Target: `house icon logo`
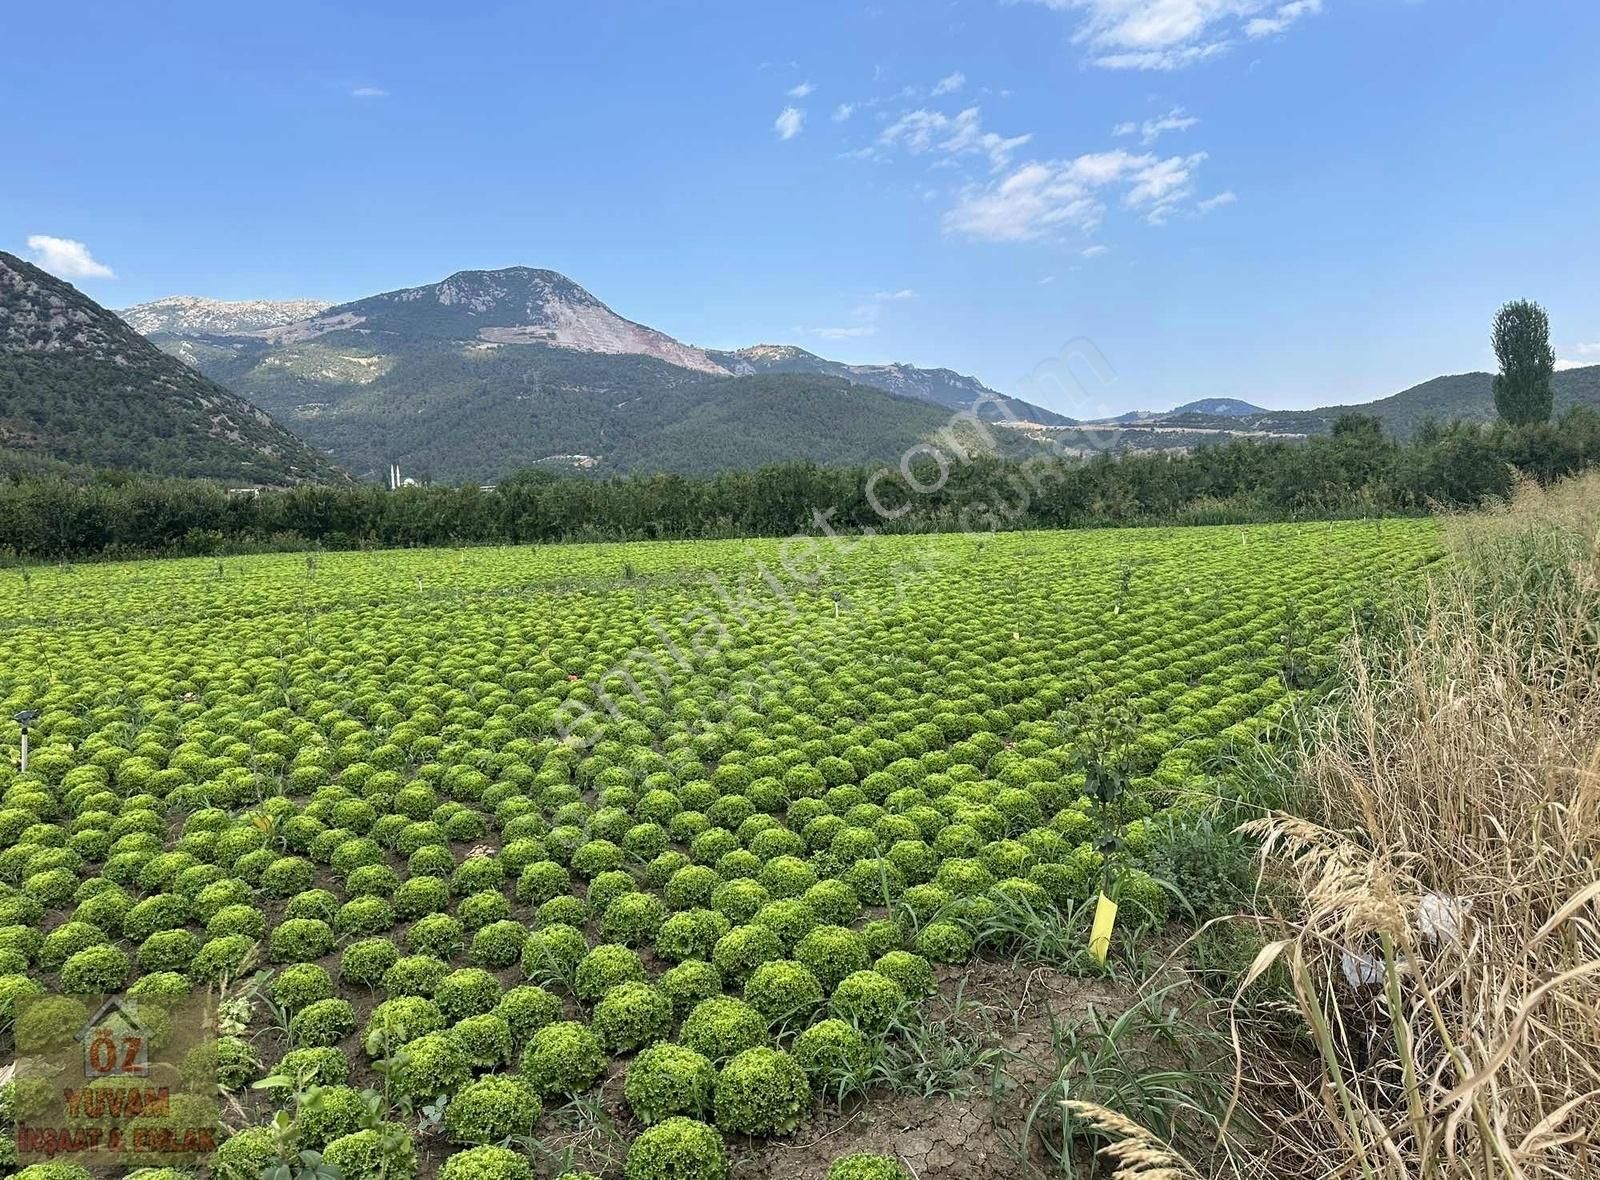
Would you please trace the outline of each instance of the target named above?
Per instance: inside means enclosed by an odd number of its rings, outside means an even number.
[[[136,1012],[131,1010],[116,997],[105,1001],[75,1037],[83,1046],[84,1076],[89,1079],[116,1077],[147,1077],[150,1071],[148,1035]]]

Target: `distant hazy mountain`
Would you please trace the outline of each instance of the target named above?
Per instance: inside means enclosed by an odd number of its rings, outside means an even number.
[[[239,483],[276,485],[347,478],[331,463],[250,403],[159,350],[117,317],[66,283],[12,255],[0,251],[0,447],[35,458],[172,475],[209,477]]]
[[[183,335],[219,334],[228,335],[251,333],[309,319],[331,306],[328,302],[315,299],[226,301],[189,296],[171,296],[122,310],[116,313],[139,333],[148,336],[160,333]]]
[[[1206,398],[1183,404],[1170,411],[1170,415],[1193,414],[1201,414],[1217,416],[1239,417],[1266,412],[1263,408],[1241,400],[1230,398]]]
[[[622,317],[579,285],[554,271],[520,268],[460,272],[441,282],[377,295],[263,327],[194,330],[145,306],[128,310],[129,321],[160,323],[151,340],[271,412],[362,476],[376,478],[396,461],[405,473],[446,481],[497,479],[525,466],[565,467],[594,472],[637,470],[709,471],[798,457],[823,462],[891,458],[944,426],[951,412],[998,397],[977,382],[946,370],[836,364],[797,349],[763,348],[712,353]],[[1004,409],[985,413],[1065,423],[1058,415],[1007,398]],[[1025,450],[1037,444],[1008,432],[1005,445]]]

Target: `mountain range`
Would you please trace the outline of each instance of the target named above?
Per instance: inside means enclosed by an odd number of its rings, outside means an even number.
[[[55,464],[142,470],[164,475],[214,478],[240,483],[281,485],[346,479],[338,467],[244,399],[152,346],[119,318],[56,277],[11,254],[0,252],[0,444],[8,469],[48,470]]]
[[[989,419],[1014,417],[1066,427],[1071,419],[999,394],[956,372],[905,365],[847,366],[786,345],[711,352],[624,318],[571,279],[552,271],[518,267],[493,271],[462,271],[436,283],[376,295],[295,317],[298,305],[220,304],[179,296],[121,312],[161,348],[249,399],[362,478],[376,478],[397,462],[404,474],[441,481],[490,481],[529,466],[603,473],[666,469],[693,474],[795,458],[834,463],[890,460],[944,428],[953,415],[975,411]],[[1014,454],[1037,450],[1037,440],[1005,431],[1003,448]]]

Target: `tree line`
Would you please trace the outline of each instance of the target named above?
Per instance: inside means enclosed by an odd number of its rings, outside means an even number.
[[[1020,459],[919,449],[903,464],[827,468],[799,461],[701,477],[659,474],[596,480],[527,470],[486,491],[474,486],[404,488],[307,486],[248,497],[228,494],[218,483],[99,473],[85,479],[20,469],[0,484],[0,552],[13,561],[419,546],[781,536],[827,529],[907,532],[1283,521],[1466,508],[1508,494],[1517,477],[1549,481],[1585,468],[1600,451],[1600,415],[1576,407],[1558,422],[1428,425],[1404,443],[1385,436],[1377,419],[1354,415],[1340,419],[1331,435],[1302,440],[1234,440],[1183,454],[1136,454]]]

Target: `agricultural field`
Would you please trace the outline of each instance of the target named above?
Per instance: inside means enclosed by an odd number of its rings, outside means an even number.
[[[0,797],[0,1011],[7,1020],[32,997],[119,992],[153,998],[209,989],[232,1025],[213,1051],[227,1130],[215,1173],[244,1180],[302,1150],[287,1175],[522,1180],[575,1167],[636,1180],[724,1176],[747,1152],[869,1092],[873,1065],[916,1020],[917,1006],[970,964],[1048,956],[1086,975],[1124,970],[1143,935],[1191,912],[1200,880],[1175,856],[1175,831],[1322,676],[1353,616],[1440,552],[1432,522],[1391,520],[1310,525],[418,551],[274,556],[37,569],[0,578],[3,715],[37,709],[25,773],[10,721]],[[1121,903],[1108,967],[1087,956],[1087,911],[1104,887]],[[615,1152],[556,1149],[602,1119],[623,1145]],[[860,1180],[896,1174],[859,1159],[839,1173]]]

